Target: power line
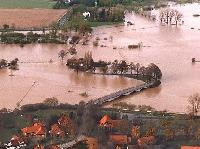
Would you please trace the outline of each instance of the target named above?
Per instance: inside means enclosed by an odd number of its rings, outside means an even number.
[[[21,99],[18,103],[17,101],[17,104],[16,104],[19,109],[21,102],[23,102],[24,98],[28,95],[32,88],[35,86],[36,82],[35,80],[32,85],[30,87],[25,94]]]

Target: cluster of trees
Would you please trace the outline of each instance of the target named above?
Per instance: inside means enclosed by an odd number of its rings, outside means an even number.
[[[149,81],[156,80],[160,80],[162,77],[162,73],[158,66],[153,63],[149,64],[147,67],[143,66],[142,67],[139,63],[135,64],[133,62],[129,63],[128,63],[125,61],[124,60],[119,62],[120,61],[116,60],[113,62],[103,62],[105,61],[94,62],[93,57],[92,59],[92,54],[93,53],[90,52],[86,53],[84,58],[74,59],[76,58],[68,59],[67,64],[67,66],[74,69],[78,72],[79,70],[82,71],[89,71],[96,72],[97,68],[101,73],[108,74],[115,74],[132,75],[141,76],[146,78],[148,82]]]
[[[68,2],[65,0],[57,0],[57,2],[54,7],[56,9],[67,8],[71,6],[79,4],[80,6],[80,4],[88,7],[111,7],[115,6],[119,4],[127,6],[128,5],[130,5],[134,3],[135,4],[145,5],[156,4],[156,5],[162,2],[161,0],[72,0],[69,2]]]
[[[17,58],[15,58],[15,59],[9,62],[8,61],[4,59],[0,59],[0,69],[8,67],[10,69],[14,70],[18,69],[18,63],[19,59]]]
[[[91,27],[87,21],[88,20],[84,20],[84,18],[82,14],[78,12],[78,13],[75,14],[71,16],[70,20],[66,22],[63,28],[61,29],[66,32],[71,32],[73,30],[80,33],[81,34],[86,35],[84,34],[90,33],[92,32],[92,28]]]
[[[131,3],[135,1],[133,0],[72,0],[69,2],[68,2],[65,0],[57,0],[57,2],[54,7],[56,9],[68,8],[68,7],[79,4],[89,7],[110,7],[114,6],[118,4],[127,5],[131,4]],[[141,1],[139,0],[135,0],[139,2]]]
[[[174,9],[168,8],[166,9],[161,9],[160,12],[160,22],[163,23],[170,25],[174,25],[174,23],[177,27],[178,23],[179,22],[183,21],[181,20],[183,16],[183,14],[182,14],[178,11]]]
[[[121,5],[117,5],[114,7],[102,7],[98,8],[94,7],[92,8],[88,8],[88,13],[89,11],[91,15],[90,16],[88,19],[90,21],[107,22],[119,22],[123,21],[124,17],[124,15],[125,7]]]
[[[61,41],[59,37],[56,32],[52,30],[51,32],[44,34],[39,34],[31,32],[28,32],[27,34],[12,32],[2,32],[2,34],[0,36],[1,42],[7,44],[22,44],[37,43],[35,42],[42,43],[63,43],[63,41]]]

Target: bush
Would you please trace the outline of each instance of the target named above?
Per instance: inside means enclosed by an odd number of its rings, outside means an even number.
[[[45,103],[39,103],[35,104],[32,104],[24,105],[21,107],[21,111],[24,112],[31,112],[39,110],[43,109],[42,110],[50,108],[48,107],[50,106],[43,104]]]
[[[93,42],[93,46],[97,47],[99,45],[98,40],[97,40]]]

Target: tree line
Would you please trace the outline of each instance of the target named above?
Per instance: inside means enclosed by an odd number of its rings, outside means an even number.
[[[146,81],[159,80],[162,78],[162,73],[159,67],[153,63],[150,64],[146,67],[138,63],[129,62],[131,63],[129,63],[124,60],[121,61],[115,60],[113,62],[109,62],[101,61],[95,62],[92,57],[92,53],[90,52],[86,52],[84,58],[78,58],[80,59],[72,58],[67,60],[67,64],[66,65],[70,68],[74,69],[78,72],[79,71],[84,71],[96,73],[109,74],[128,75],[133,76],[131,75],[135,75],[138,77],[142,77],[146,78]]]

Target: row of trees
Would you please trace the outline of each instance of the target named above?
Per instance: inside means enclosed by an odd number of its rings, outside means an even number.
[[[1,42],[7,44],[20,44],[37,43],[35,42],[42,43],[63,43],[60,39],[58,35],[52,31],[53,32],[51,32],[44,34],[39,34],[31,32],[28,32],[26,35],[22,33],[8,32],[3,32],[0,36]]]
[[[79,4],[84,5],[88,7],[109,7],[116,6],[118,4],[126,5],[130,5],[132,2],[136,2],[132,0],[71,0],[70,2],[66,2],[66,0],[57,0],[57,2],[54,6],[55,9],[67,8],[71,6]],[[139,0],[138,2],[140,2]]]
[[[129,63],[123,60],[124,61],[120,61],[116,60],[111,63],[112,62],[103,62],[105,61],[94,62],[93,57],[92,59],[92,54],[93,53],[90,52],[86,53],[84,58],[74,59],[76,58],[68,59],[67,64],[68,67],[75,69],[78,73],[79,69],[81,71],[90,71],[94,72],[98,71],[105,74],[116,74],[131,75],[135,75],[139,76],[146,77],[148,81],[151,81],[151,79],[160,80],[162,77],[162,73],[158,66],[153,63],[152,63],[147,66],[148,67],[142,66],[138,63],[132,63],[134,62]]]

